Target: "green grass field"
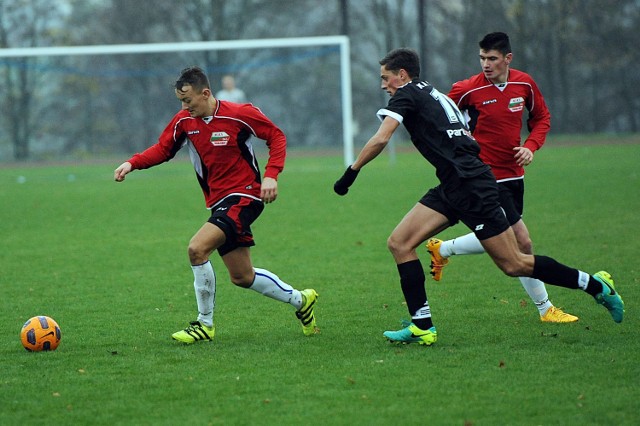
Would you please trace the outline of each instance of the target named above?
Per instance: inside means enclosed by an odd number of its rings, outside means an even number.
[[[343,170],[341,157],[291,157],[280,180],[280,199],[269,205],[254,227],[257,245],[252,252],[254,265],[269,269],[297,288],[314,287],[321,295],[316,313],[322,333],[305,339],[291,307],[232,286],[217,254],[212,259],[218,275],[215,342],[188,346],[172,341],[169,336],[195,318],[196,308],[186,247],[190,238],[208,216],[190,164],[183,159],[130,175],[122,185],[112,182],[114,164],[0,167],[0,290],[0,425],[121,425],[384,425],[399,424],[470,425],[636,425],[640,423],[640,323],[636,308],[639,297],[640,209],[639,144],[564,146],[548,145],[528,170],[525,218],[538,252],[591,273],[607,268],[626,302],[625,322],[616,325],[606,310],[583,292],[548,286],[552,302],[582,319],[570,325],[543,324],[519,282],[502,275],[486,256],[454,257],[441,282],[428,281],[427,289],[440,340],[432,347],[391,345],[382,338],[383,330],[396,329],[407,315],[394,263],[386,248],[386,238],[403,215],[435,181],[432,168],[415,153],[400,153],[394,165],[384,155],[366,167],[347,197],[337,197],[331,187]],[[19,333],[24,320],[39,314],[52,316],[60,324],[64,338],[55,352],[27,353],[20,344]],[[467,231],[459,224],[440,235],[450,238]]]

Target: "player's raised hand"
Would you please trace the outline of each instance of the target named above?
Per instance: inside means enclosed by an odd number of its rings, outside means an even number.
[[[349,188],[354,182],[360,170],[355,170],[348,166],[342,177],[335,182],[334,187],[334,191],[339,195],[343,196],[348,192]]]

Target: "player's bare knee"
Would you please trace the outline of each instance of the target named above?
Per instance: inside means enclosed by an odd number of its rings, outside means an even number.
[[[231,282],[235,285],[239,287],[245,288],[249,288],[253,283],[255,276],[254,274],[238,273],[234,273],[230,272],[229,274]]]
[[[531,254],[533,253],[533,249],[532,242],[530,238],[527,238],[523,241],[518,240],[518,242],[519,248],[521,252],[527,254]]]
[[[189,259],[192,265],[198,265],[204,263],[208,260],[208,253],[197,246],[196,244],[190,243],[188,247],[188,253]]]
[[[503,263],[498,263],[498,267],[502,270],[502,272],[508,276],[513,277],[518,277],[523,275],[522,273],[522,269],[519,264],[511,262],[501,262]]]
[[[404,249],[404,248],[401,242],[396,239],[392,234],[387,240],[387,247],[390,252],[395,256],[402,253]]]

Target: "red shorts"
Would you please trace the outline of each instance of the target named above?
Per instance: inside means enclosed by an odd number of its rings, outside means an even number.
[[[239,247],[250,247],[255,245],[250,226],[258,217],[262,212],[264,208],[263,202],[249,197],[241,196],[228,196],[212,208],[208,222],[218,227],[225,233],[226,239],[225,243],[217,249],[220,256],[223,256]]]

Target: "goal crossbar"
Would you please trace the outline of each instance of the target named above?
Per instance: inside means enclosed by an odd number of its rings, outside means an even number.
[[[348,36],[319,36],[313,37],[279,38],[209,41],[193,42],[157,43],[98,45],[41,47],[32,47],[0,49],[0,58],[50,56],[106,55],[146,53],[153,53],[218,50],[230,50],[272,48],[284,48],[338,45],[340,53],[340,69],[344,159],[345,167],[353,163],[352,92],[350,62],[350,45]]]

